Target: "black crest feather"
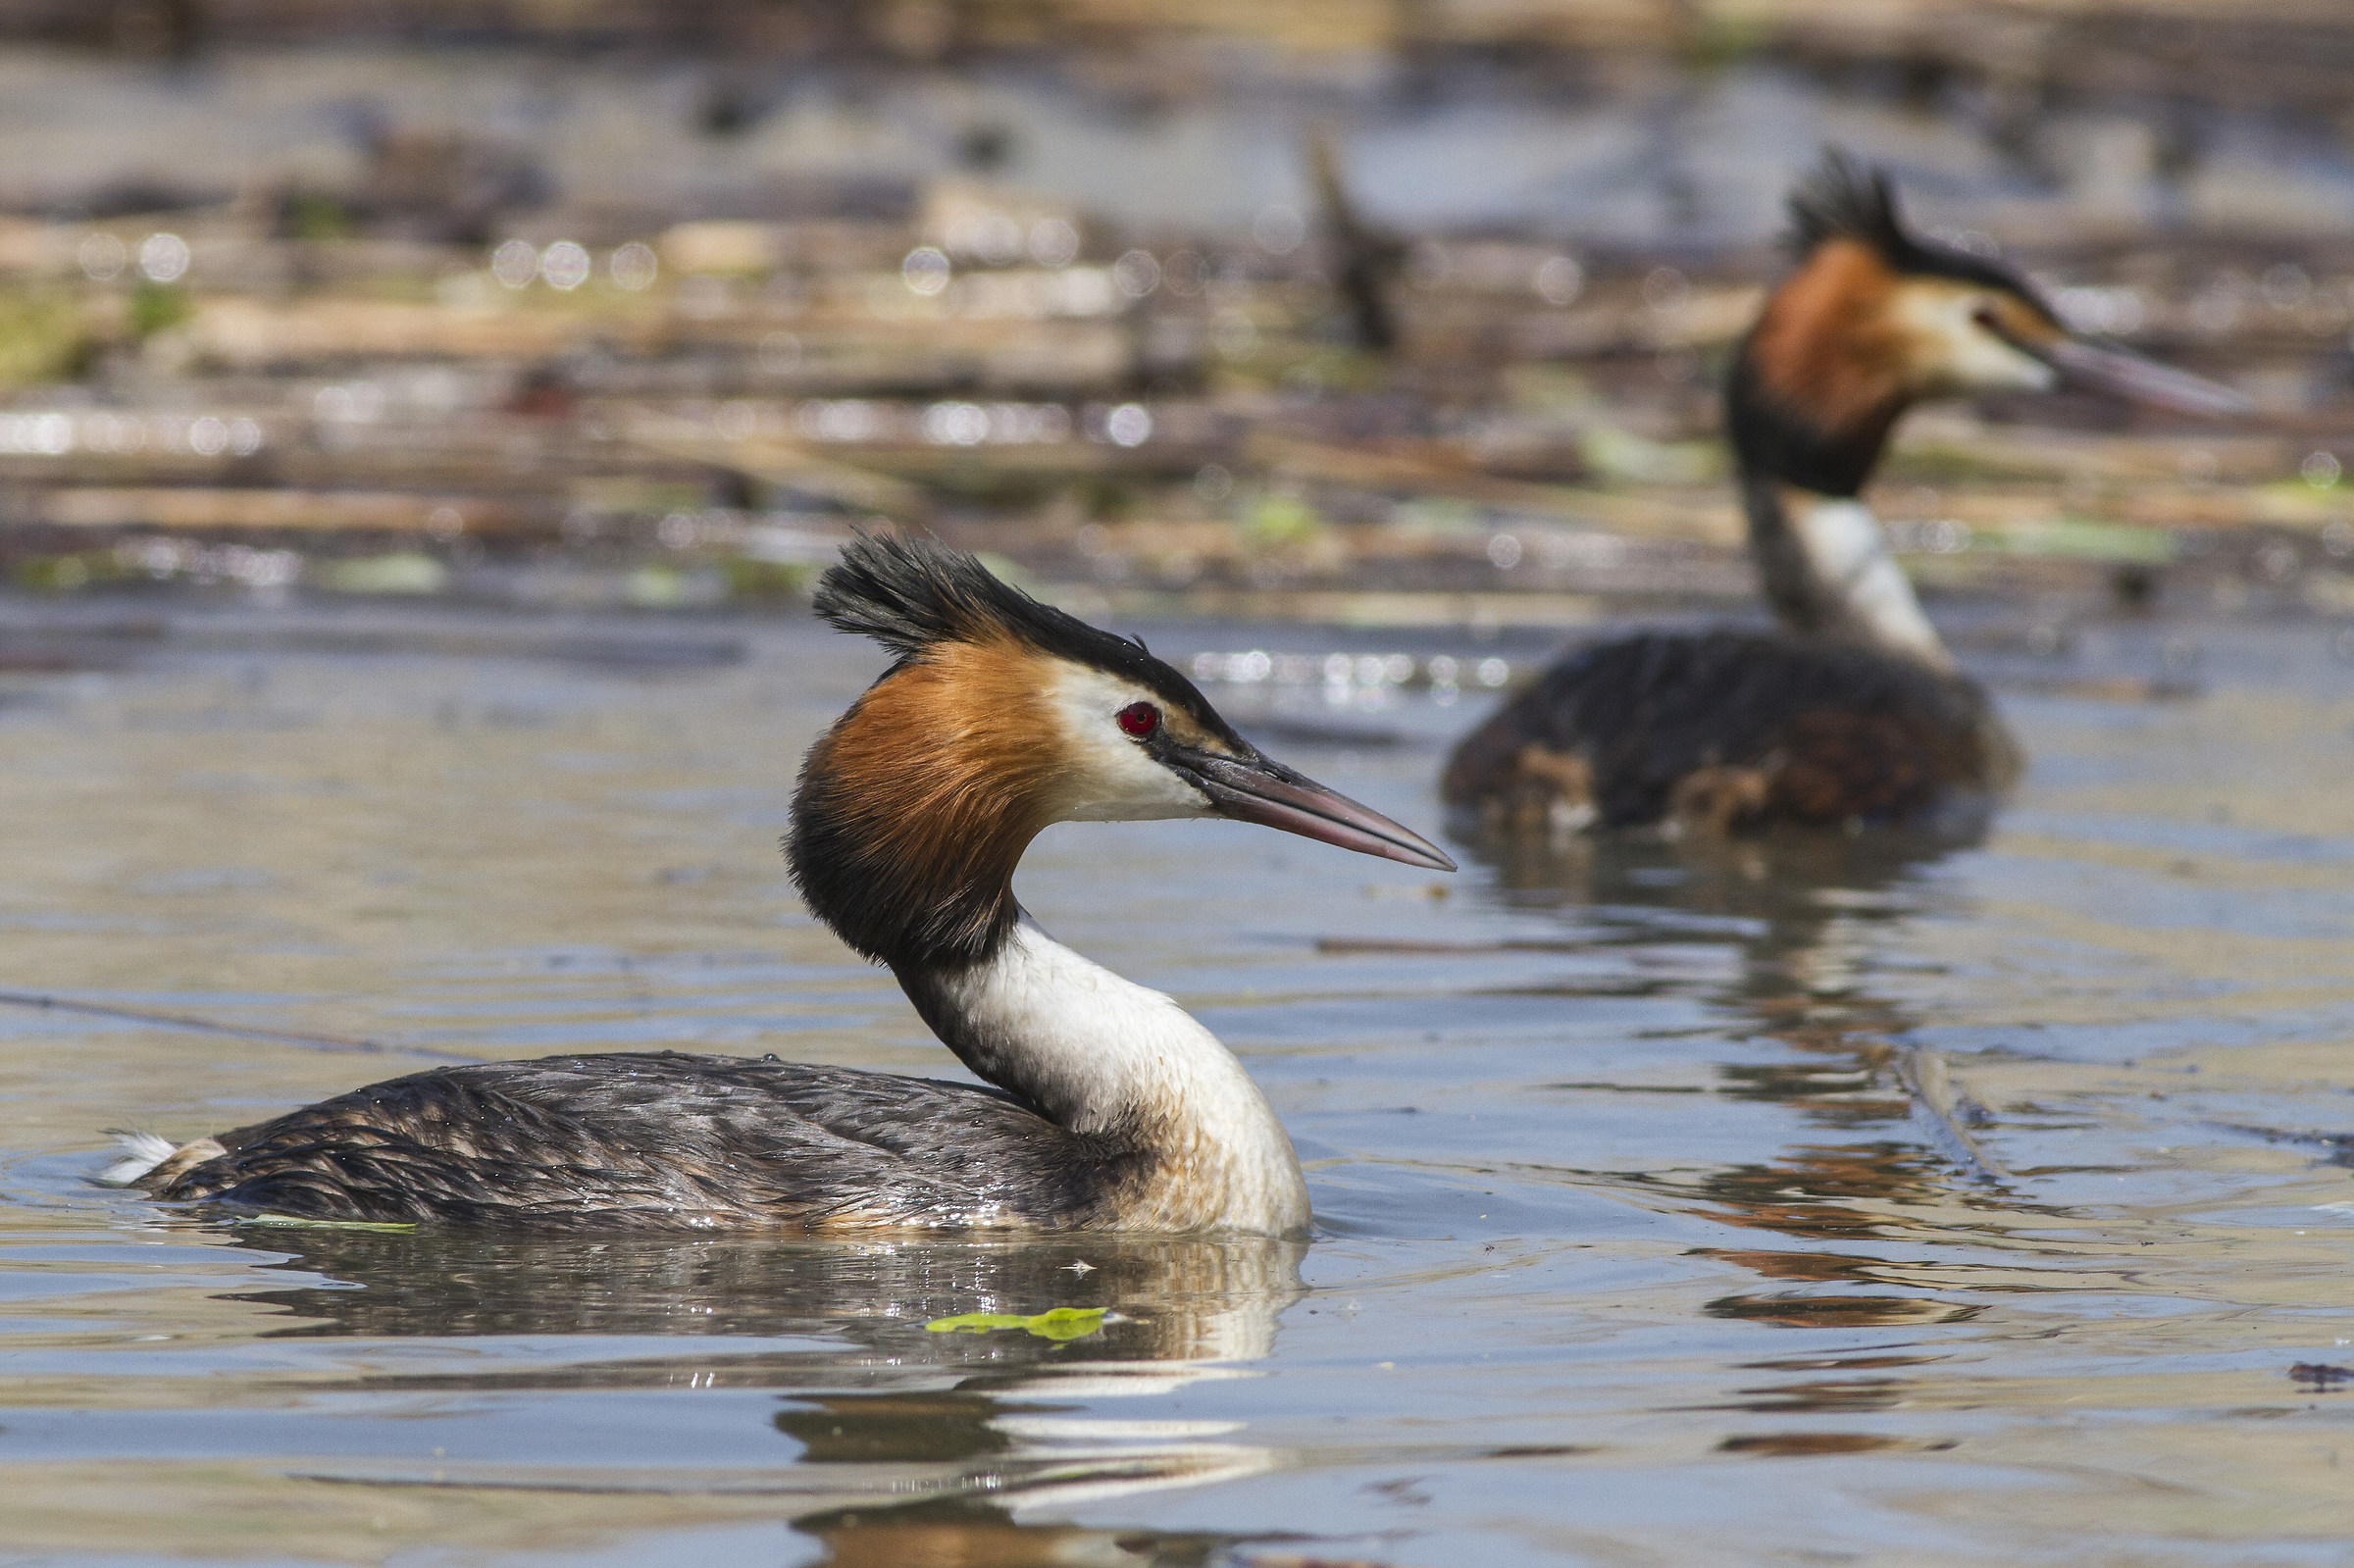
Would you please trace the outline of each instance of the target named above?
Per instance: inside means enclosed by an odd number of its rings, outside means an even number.
[[[1917,236],[1905,223],[1894,181],[1884,169],[1861,164],[1842,148],[1827,147],[1819,163],[1793,189],[1787,201],[1791,220],[1790,246],[1801,259],[1831,239],[1847,239],[1865,244],[1899,274],[1945,277],[2013,292],[2047,317],[2052,314],[2033,288],[2018,272],[1996,260]]]
[[[1795,186],[1786,201],[1792,224],[1791,245],[1801,256],[1832,238],[1848,238],[1866,243],[1890,260],[1913,247],[1914,240],[1903,225],[1893,181],[1883,169],[1860,165],[1843,148],[1827,147],[1819,164]]]
[[[997,578],[976,556],[945,546],[935,538],[872,532],[855,537],[818,582],[813,608],[836,629],[872,637],[903,661],[920,660],[934,644],[1010,636],[1046,654],[1096,667],[1138,683],[1232,741],[1232,731],[1189,680],[1133,639],[1118,636],[1036,599]]]
[[[821,578],[813,602],[817,614],[838,629],[871,637],[901,658],[919,657],[928,646],[943,641],[972,641],[995,635],[1015,634],[1027,624],[1073,620],[1000,582],[974,556],[946,548],[935,539],[863,532],[843,548],[841,559]]]

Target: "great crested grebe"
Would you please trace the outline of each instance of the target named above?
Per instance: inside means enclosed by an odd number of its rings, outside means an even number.
[[[307,1218],[603,1228],[1012,1229],[1298,1234],[1309,1219],[1303,1176],[1283,1127],[1233,1054],[1171,1000],[1091,963],[1030,924],[1011,892],[1012,873],[1034,835],[1054,822],[1228,816],[1422,868],[1454,870],[1451,859],[1413,833],[1259,754],[1178,673],[1144,649],[1007,587],[973,558],[929,541],[862,536],[821,580],[816,611],[837,628],[875,637],[896,661],[807,753],[793,805],[789,868],[810,910],[861,955],[889,966],[926,1023],[988,1087],[814,1065],[665,1052],[569,1056],[436,1069],[383,1083],[178,1148],[144,1137],[102,1179],[172,1198]]]
[[[1993,799],[2016,778],[2021,753],[1980,686],[1957,669],[1859,496],[1901,415],[1917,401],[1980,393],[2047,390],[2066,383],[2197,415],[2244,412],[2239,395],[2196,377],[2072,337],[2026,280],[1997,261],[1917,238],[1904,225],[1888,178],[1832,151],[1789,198],[1797,264],[1737,350],[1725,407],[1751,552],[1779,631],[1643,632],[1566,656],[1458,744],[1444,770],[1440,793],[1453,812],[1512,833],[1678,824],[1725,830],[1916,819],[1962,795]]]

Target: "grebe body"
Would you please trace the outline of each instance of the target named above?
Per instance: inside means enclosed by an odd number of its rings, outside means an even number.
[[[2021,754],[1982,687],[1956,667],[1860,495],[1902,414],[1918,401],[1974,393],[2047,390],[2065,383],[2189,413],[2239,413],[2245,403],[2228,389],[2128,354],[2073,339],[2022,277],[1989,258],[1918,239],[1903,224],[1889,180],[1833,153],[1791,196],[1797,270],[1773,294],[1735,354],[1725,409],[1750,549],[1776,631],[1648,632],[1567,655],[1458,743],[1442,773],[1441,795],[1458,822],[1514,835],[1665,826],[1730,831],[1901,821],[1991,803],[2017,779]]]
[[[2018,772],[2018,749],[1979,685],[1964,677],[1855,645],[1730,629],[1695,632],[1647,632],[1610,640],[1563,658],[1458,745],[1442,779],[1442,795],[1515,835],[1642,828],[1662,824],[1738,834],[1771,824],[1828,826],[1854,822],[1919,822],[1943,810],[1966,814],[1973,798],[2005,788]]]
[[[1032,836],[1055,821],[1230,816],[1417,866],[1453,870],[1453,861],[1412,833],[1266,758],[1239,736],[1183,677],[1144,649],[1017,593],[970,558],[927,541],[864,536],[822,581],[817,609],[837,627],[876,636],[897,659],[809,752],[795,795],[788,863],[808,906],[856,951],[889,966],[926,1023],[985,1085],[959,1084],[796,1063],[665,1052],[565,1056],[421,1071],[183,1146],[145,1137],[103,1178],[172,1199],[304,1218],[598,1229],[1072,1230],[1298,1234],[1309,1221],[1305,1183],[1283,1126],[1234,1055],[1170,998],[1104,970],[1047,936],[1019,910],[1009,881]]]

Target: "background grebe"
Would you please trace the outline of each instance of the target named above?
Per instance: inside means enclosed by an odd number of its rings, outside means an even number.
[[[1443,771],[1442,797],[1458,813],[1513,833],[1638,827],[1665,821],[1724,830],[1915,818],[1964,794],[1991,799],[2017,777],[2020,751],[1979,684],[1958,671],[1859,496],[1902,413],[1921,399],[2074,385],[2192,414],[2239,413],[2245,402],[2226,388],[2117,350],[2073,340],[2030,284],[1998,261],[1919,239],[1903,224],[1889,179],[1833,152],[1789,198],[1798,269],[1773,294],[1733,359],[1725,412],[1753,557],[1779,631],[1645,632],[1580,651],[1559,662],[1458,743]]]
[[[975,560],[931,541],[859,538],[820,582],[818,613],[884,643],[897,659],[808,753],[793,805],[789,866],[811,910],[862,954],[889,965],[928,1024],[991,1088],[811,1065],[664,1052],[576,1056],[438,1069],[394,1080],[175,1149],[146,1138],[105,1178],[156,1193],[305,1217],[589,1227],[1024,1228],[1298,1233],[1309,1219],[1302,1175],[1284,1129],[1233,1055],[1166,996],[1127,982],[1055,942],[1021,915],[1009,880],[1030,839],[1052,822],[1228,816],[1418,866],[1452,871],[1454,862],[1414,834],[1261,756],[1181,676],[1146,650],[1004,586]]]

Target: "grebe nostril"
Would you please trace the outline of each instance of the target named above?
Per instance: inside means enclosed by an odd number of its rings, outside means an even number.
[[[1005,586],[969,557],[929,541],[864,535],[821,581],[815,608],[836,627],[875,636],[896,661],[809,751],[795,791],[788,864],[807,905],[855,950],[890,967],[927,1024],[988,1087],[785,1062],[661,1052],[576,1056],[439,1069],[377,1085],[264,1122],[179,1146],[145,1138],[102,1178],[175,1199],[310,1218],[573,1228],[1019,1229],[1300,1234],[1309,1220],[1303,1175],[1281,1124],[1233,1055],[1171,1000],[1094,965],[1030,923],[1011,894],[1011,875],[1034,835],[1054,821],[1231,817],[1424,868],[1454,869],[1448,856],[1408,830],[1263,756],[1240,737],[1183,676],[1143,649]]]

